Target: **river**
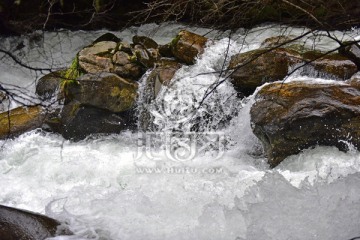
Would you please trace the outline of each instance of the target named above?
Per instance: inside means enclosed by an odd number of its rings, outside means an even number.
[[[77,142],[66,141],[59,135],[38,130],[32,131],[15,138],[0,142],[0,204],[21,208],[45,214],[59,220],[69,227],[76,236],[57,236],[53,240],[78,239],[149,239],[176,239],[283,240],[289,239],[328,240],[349,239],[360,235],[360,153],[354,149],[344,154],[334,147],[318,146],[289,157],[275,169],[270,169],[262,152],[261,144],[251,131],[249,110],[254,101],[254,95],[240,100],[230,82],[225,82],[199,107],[199,103],[211,84],[224,79],[217,72],[227,65],[231,55],[258,48],[265,38],[280,35],[299,35],[307,29],[270,25],[262,26],[247,31],[240,29],[236,32],[217,32],[212,30],[169,23],[161,26],[153,24],[130,28],[114,34],[128,42],[134,34],[150,36],[159,43],[168,43],[182,27],[214,39],[194,65],[181,68],[176,74],[175,91],[162,91],[154,104],[143,105],[140,91],[139,108],[149,109],[154,119],[154,131],[144,133],[126,131],[118,135],[93,137]],[[2,38],[0,46],[14,52],[18,58],[31,66],[56,69],[69,65],[76,52],[106,31],[87,32],[81,31],[72,32],[64,30],[57,32],[35,32],[26,36]],[[31,71],[20,67],[7,57],[1,56],[2,60],[0,67],[0,81],[20,96],[19,102],[34,102],[35,81],[44,73]],[[324,38],[310,37],[303,44],[320,49],[331,49],[335,43]],[[354,29],[348,32],[334,32],[338,36],[349,37],[360,36],[359,30]],[[286,81],[295,78],[319,82],[327,79],[303,77],[295,74]],[[209,113],[212,117],[211,121],[204,121]],[[196,133],[191,131],[195,126],[201,130]],[[196,117],[192,116],[192,109],[197,109]],[[12,102],[9,107],[15,107],[20,103]]]

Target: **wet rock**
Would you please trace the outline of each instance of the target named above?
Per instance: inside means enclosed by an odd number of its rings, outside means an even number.
[[[161,86],[168,86],[176,71],[182,67],[182,64],[179,63],[175,61],[168,60],[164,60],[157,63],[158,66],[152,71],[148,77],[147,82],[147,84],[152,85],[151,89],[153,89],[153,95],[156,97],[161,88]]]
[[[110,72],[113,67],[112,61],[112,57],[115,52],[115,48],[117,47],[117,43],[112,41],[101,41],[103,42],[98,42],[92,45],[81,50],[78,54],[79,64],[83,71],[87,73]]]
[[[159,48],[159,52],[162,57],[173,58],[174,56],[171,49],[171,44],[166,44],[164,45],[160,45]]]
[[[357,66],[357,70],[360,71],[360,45],[359,43],[349,42],[344,42],[345,47],[341,47],[339,50],[339,53],[343,56],[347,57],[349,59]]]
[[[60,115],[59,124],[53,124],[53,130],[61,133],[64,138],[69,139],[76,141],[84,139],[89,136],[95,134],[108,134],[119,133],[124,130],[134,129],[136,120],[132,111],[127,111],[120,113],[114,113],[107,110],[101,109],[94,107],[90,106],[86,106],[76,101],[69,104],[64,106]]]
[[[133,41],[134,45],[140,45],[147,49],[151,48],[156,49],[158,48],[158,44],[152,39],[148,37],[144,36],[139,36],[135,35],[133,38]]]
[[[335,79],[343,80],[348,79],[355,73],[357,72],[357,68],[355,64],[348,58],[337,53],[335,54],[331,54],[323,56],[324,53],[317,51],[308,51],[303,54],[304,61],[313,61],[309,64],[314,67],[315,70],[328,74],[330,78],[332,77]]]
[[[301,63],[301,55],[296,51],[283,48],[278,48],[271,51],[264,49],[255,50],[244,53],[237,54],[232,57],[228,67],[234,70],[231,76],[232,82],[237,90],[248,95],[252,93],[256,88],[267,82],[282,80],[287,75],[289,67],[297,63]]]
[[[45,119],[45,115],[43,109],[39,106],[32,106],[28,107],[19,107],[6,112],[0,113],[0,139],[5,139],[9,137],[13,137],[18,136],[28,131],[36,129],[41,127]]]
[[[39,214],[0,205],[0,238],[3,240],[43,240],[47,238],[53,237],[57,235],[70,235],[71,233],[69,230],[59,227],[60,223],[53,219]]]
[[[133,81],[124,79],[120,77],[115,74],[111,73],[101,72],[103,73],[91,74],[86,74],[81,76],[78,80],[78,85],[71,85],[68,90],[73,97],[74,98],[70,100],[77,100],[82,104],[108,110],[114,112],[122,112],[131,109],[135,104],[137,96],[137,83]]]
[[[297,49],[294,44],[285,48],[267,49],[259,49],[243,53],[237,54],[232,57],[228,68],[235,71],[231,75],[232,82],[238,91],[247,95],[252,94],[256,88],[266,83],[284,79],[288,74],[290,69],[296,65],[303,68],[299,69],[303,74],[313,77],[325,76],[330,79],[337,80],[343,80],[347,79],[357,71],[356,65],[347,58],[338,54],[330,54],[324,55],[324,53],[319,51],[309,51],[305,49]]]
[[[352,144],[359,149],[360,145],[360,89],[359,85],[353,84],[322,84],[298,82],[291,82],[286,84],[274,83],[264,86],[258,93],[256,97],[256,102],[251,109],[251,115],[252,127],[255,135],[262,141],[270,166],[275,167],[288,156],[299,153],[301,150],[318,145],[335,146],[342,150],[347,150],[347,144]]]
[[[179,32],[179,33],[173,40],[171,44],[171,47],[173,55],[179,60],[187,64],[194,64],[195,60],[198,55],[203,53],[208,39],[207,38],[185,30],[183,30]]]
[[[53,98],[53,97],[58,95],[60,84],[63,79],[65,75],[66,70],[59,70],[61,71],[56,71],[48,74],[40,78],[37,83],[36,88],[36,94],[43,100],[47,100]]]
[[[175,61],[167,60],[162,60],[157,63],[157,67],[154,69],[152,71],[147,78],[142,100],[141,104],[138,106],[139,114],[139,123],[141,130],[146,131],[151,129],[153,120],[148,108],[146,106],[152,103],[152,102],[156,97],[163,86],[167,86],[170,84],[171,80],[175,74],[178,69],[183,65]]]

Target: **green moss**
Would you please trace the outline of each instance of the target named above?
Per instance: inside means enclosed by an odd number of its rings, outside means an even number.
[[[73,61],[71,65],[67,70],[64,75],[64,77],[62,80],[60,84],[60,89],[61,91],[64,95],[65,99],[71,100],[72,98],[72,94],[70,93],[70,89],[71,87],[79,85],[79,83],[76,79],[82,75],[83,73],[80,68],[79,65],[79,63],[78,56],[76,56]]]
[[[65,73],[64,78],[67,80],[75,80],[80,76],[83,74],[80,69],[79,64],[78,56],[76,56],[73,61],[70,67],[69,67]]]
[[[170,43],[170,47],[173,48],[176,46],[179,41],[181,37],[181,35],[179,34],[173,39],[172,40]]]
[[[79,108],[80,108],[81,104],[74,104],[72,107],[70,114],[70,116],[75,116],[76,113]]]
[[[137,59],[136,53],[135,55],[129,56],[128,59],[131,63],[137,63],[138,57]]]

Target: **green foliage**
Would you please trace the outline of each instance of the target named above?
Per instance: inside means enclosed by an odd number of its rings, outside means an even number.
[[[60,84],[60,89],[61,91],[64,95],[65,99],[69,99],[70,100],[72,99],[72,95],[70,91],[71,87],[73,87],[79,85],[79,83],[76,79],[82,75],[83,74],[81,70],[80,71],[78,56],[76,56],[73,61],[71,65],[67,70],[64,75],[64,77],[62,80]]]

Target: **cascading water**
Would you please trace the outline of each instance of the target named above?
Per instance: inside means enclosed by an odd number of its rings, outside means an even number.
[[[170,86],[162,88],[154,102],[141,102],[146,96],[140,94],[140,108],[148,110],[154,124],[148,136],[139,146],[138,133],[124,132],[120,134],[88,139],[77,142],[64,141],[59,135],[37,131],[26,133],[17,138],[3,141],[0,156],[0,204],[22,208],[47,214],[60,220],[69,227],[76,236],[59,236],[52,239],[217,239],[246,240],[271,239],[275,240],[296,239],[349,239],[360,235],[360,190],[358,186],[360,179],[360,153],[354,150],[344,153],[332,147],[317,147],[289,157],[275,169],[269,169],[261,152],[261,145],[251,131],[249,110],[254,102],[253,96],[242,100],[238,99],[230,82],[225,82],[199,106],[206,92],[215,82],[223,80],[226,74],[220,74],[222,67],[234,53],[258,48],[263,39],[281,34],[299,34],[306,30],[266,26],[247,32],[241,31],[233,34],[231,40],[223,36],[209,44],[205,52],[193,66],[184,67],[178,70]],[[41,66],[49,56],[57,56],[51,66],[63,67],[68,64],[76,51],[96,38],[102,32],[62,32],[57,34],[45,33],[44,48],[33,48],[27,42],[21,52],[29,57],[40,49],[44,56],[36,66]],[[196,139],[204,144],[196,147],[211,146],[203,139],[222,140],[225,146],[205,150],[185,162],[171,157],[156,134],[181,132],[181,138],[187,133],[191,135],[193,129],[203,134],[204,138]],[[2,58],[6,60],[1,66],[1,80],[13,85],[27,86],[29,95],[35,85],[29,84],[28,75],[20,70],[9,67],[10,59]],[[183,26],[171,25],[159,29],[153,39],[166,44]],[[126,39],[135,34],[149,35],[158,26],[148,25],[138,29],[132,28],[117,34]],[[19,42],[19,39],[4,39],[2,47]],[[147,140],[160,141],[160,146],[153,146],[147,144]],[[316,42],[318,46],[330,47],[330,43]],[[206,29],[191,29],[205,34]],[[145,90],[146,76],[141,85]],[[55,40],[64,39],[59,46]],[[348,34],[359,35],[355,30]]]

